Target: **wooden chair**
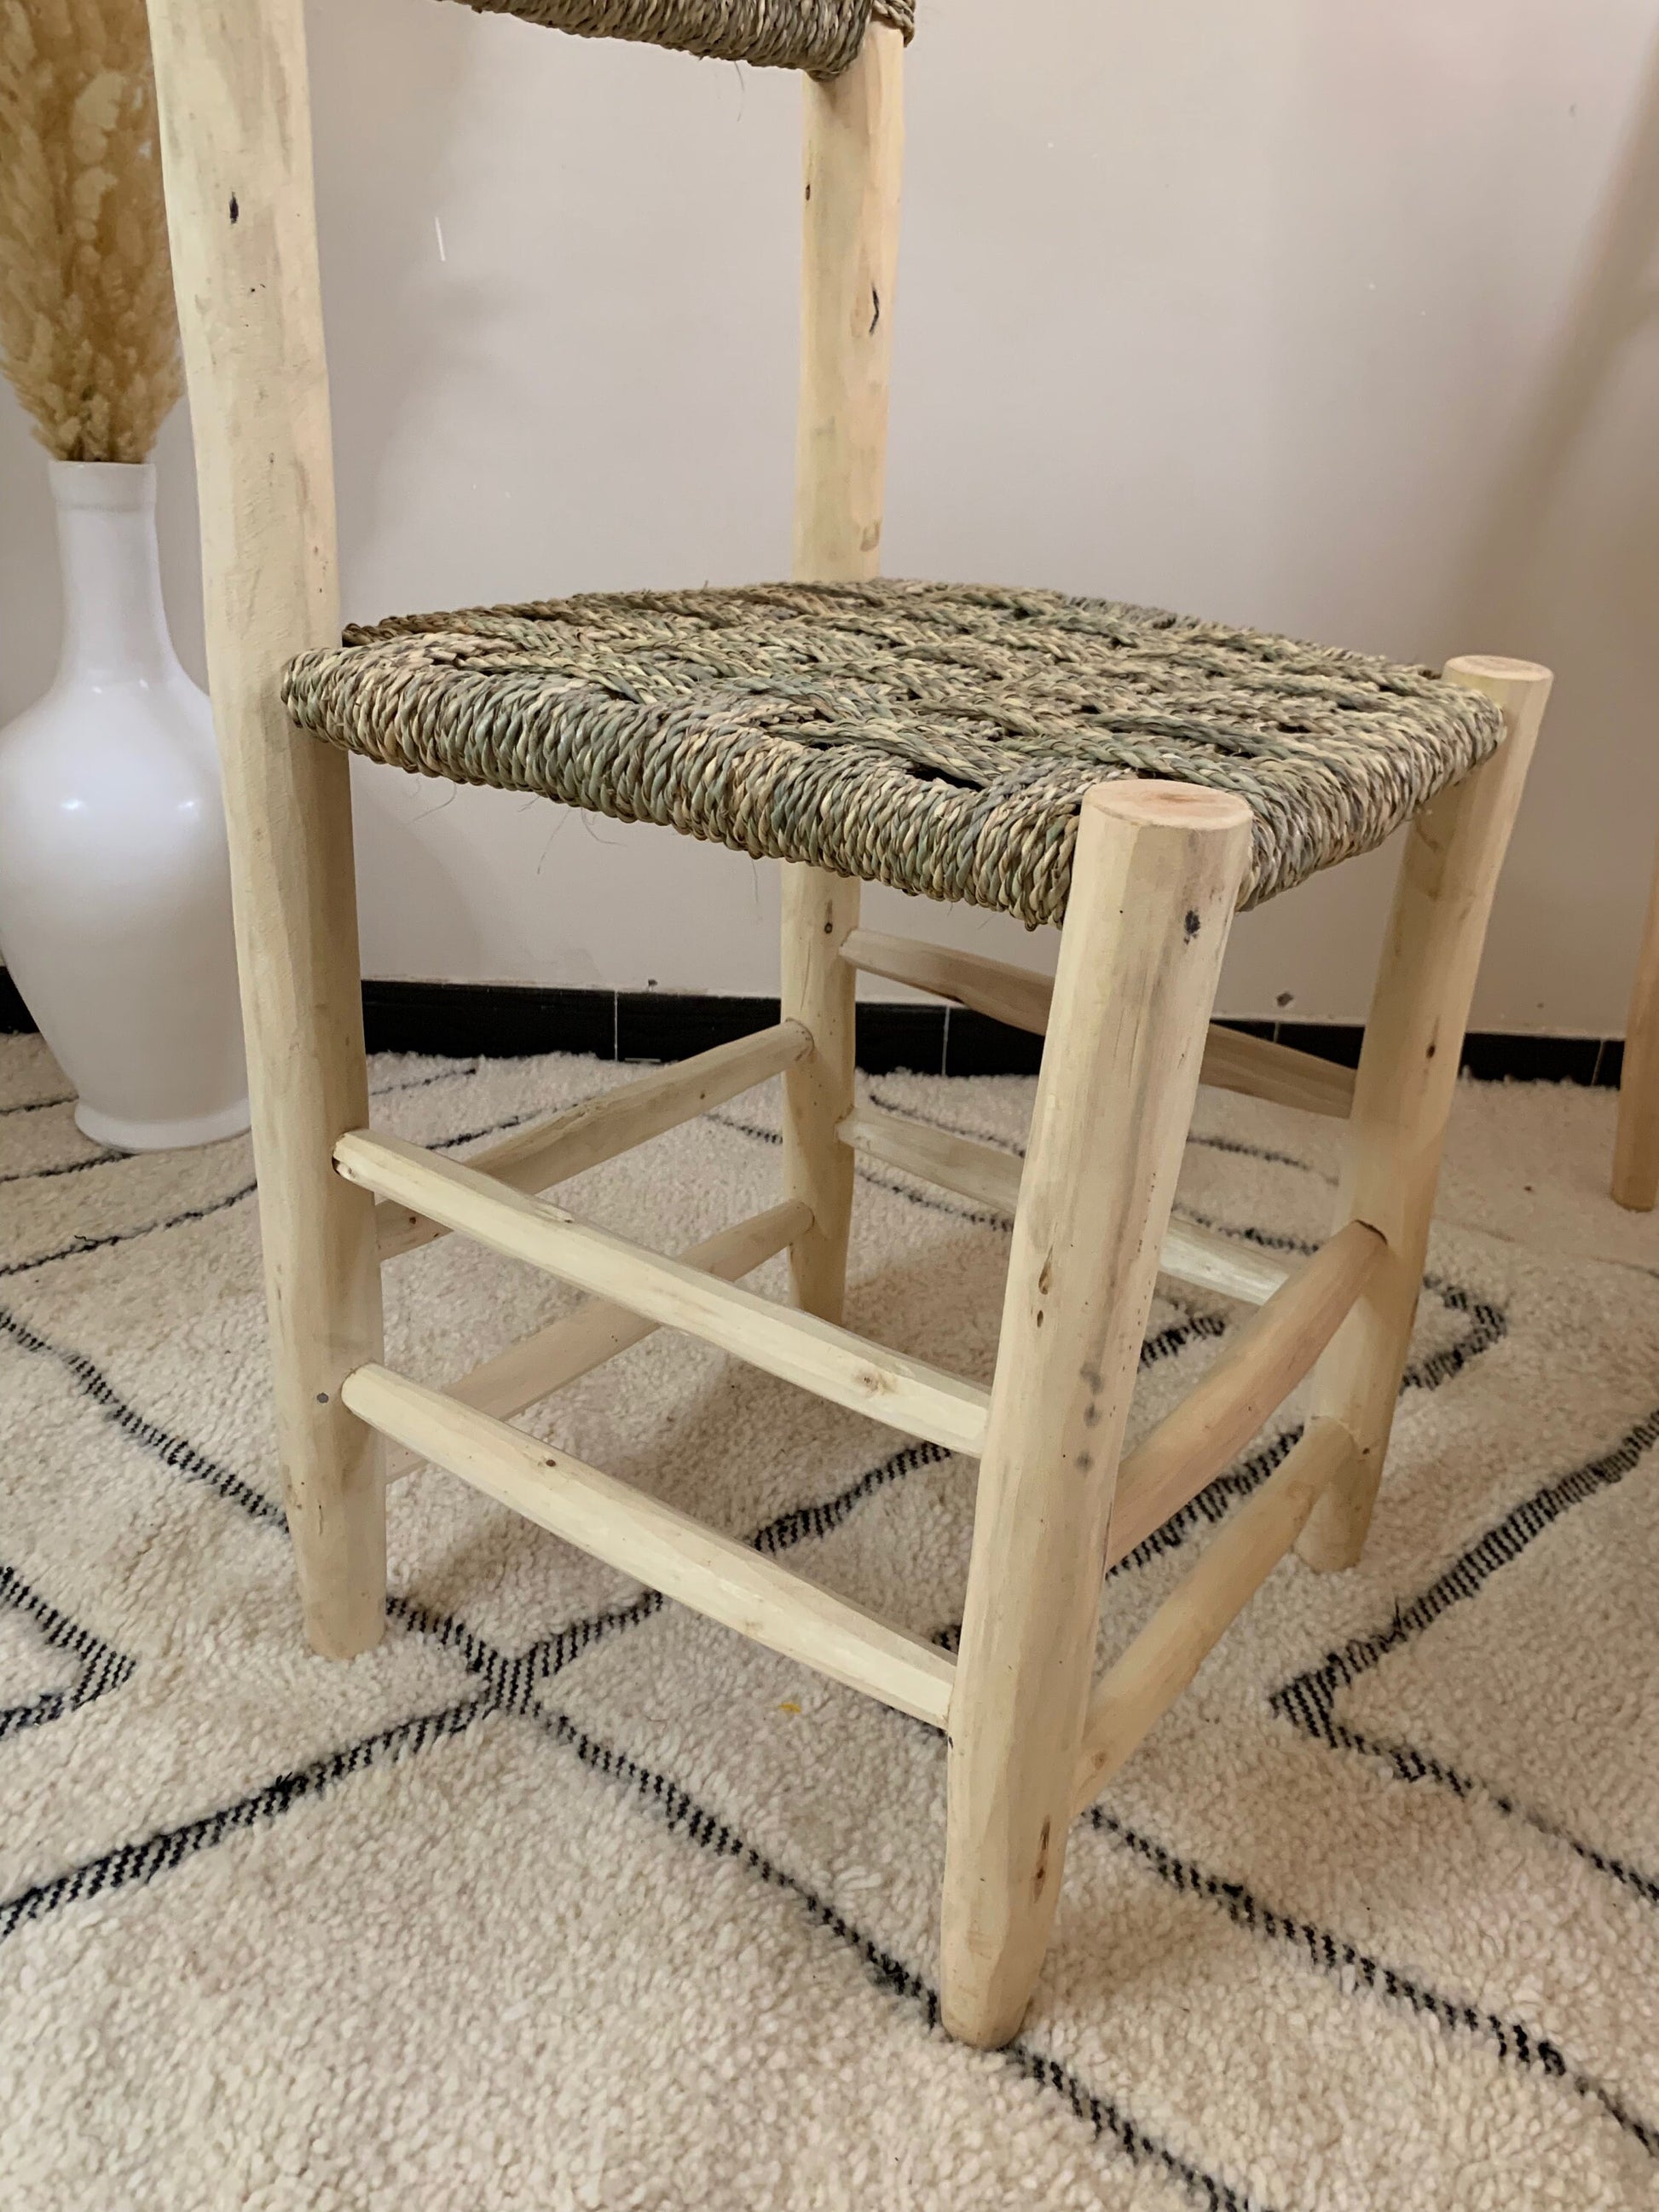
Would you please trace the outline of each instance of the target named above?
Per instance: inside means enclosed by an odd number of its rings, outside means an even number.
[[[383,1633],[386,1480],[428,1460],[671,1597],[948,1734],[949,1796],[942,1974],[947,2026],[981,2045],[1016,2033],[1044,1957],[1072,1821],[1129,1755],[1283,1554],[1334,1570],[1358,1559],[1376,1496],[1418,1296],[1442,1141],[1491,900],[1551,679],[1531,664],[1464,658],[1443,675],[1057,595],[877,583],[899,182],[904,8],[869,0],[492,0],[547,23],[609,30],[807,71],[796,585],[642,596],[416,618],[340,635],[301,0],[150,0],[175,265],[198,463],[211,674],[230,821],[283,1480],[308,1634],[318,1651],[347,1659]],[[346,750],[675,825],[783,861],[782,1018],[775,1028],[634,1081],[460,1164],[368,1127]],[[509,1425],[509,1417],[663,1324],[979,1463],[976,1522],[957,1657]],[[840,1323],[855,1164],[863,1153],[1014,1213],[1000,1349],[989,1391],[852,1334]],[[1207,1025],[1232,912],[1409,823],[1358,1073]],[[915,984],[1046,1036],[1026,1164],[854,1103],[854,993],[858,969]],[[575,1219],[535,1194],[781,1073],[785,1090],[784,1198],[775,1208],[671,1260]],[[1200,1081],[1347,1120],[1346,1164],[1331,1241],[1298,1272],[1171,1218],[1171,1193]],[[551,1271],[592,1302],[440,1392],[383,1364],[380,1266],[450,1231]],[[1311,1370],[1311,1410],[1301,1440],[1103,1677],[1092,1680],[1103,1572],[1216,1476]],[[1158,1268],[1257,1305],[1188,1399],[1125,1459],[1120,1443]],[[1055,981],[859,928],[860,877],[1064,923]],[[753,1295],[735,1279],[787,1246],[799,1310]]]

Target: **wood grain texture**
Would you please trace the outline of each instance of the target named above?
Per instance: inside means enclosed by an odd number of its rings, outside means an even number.
[[[1297,1272],[1279,1292],[1231,1336],[1187,1398],[1126,1458],[1120,1468],[1107,1549],[1107,1570],[1127,1555],[1233,1462],[1314,1364],[1386,1255],[1384,1240],[1364,1223],[1350,1222]]]
[[[1417,817],[1407,836],[1358,1069],[1337,1204],[1337,1224],[1361,1219],[1384,1236],[1388,1252],[1315,1371],[1312,1411],[1339,1421],[1356,1440],[1356,1458],[1324,1494],[1303,1534],[1299,1550],[1309,1565],[1328,1571],[1355,1565],[1362,1549],[1382,1473],[1422,1279],[1444,1133],[1491,906],[1552,684],[1550,672],[1528,663],[1474,656],[1449,663],[1447,679],[1482,690],[1503,707],[1508,727],[1503,745],[1464,781],[1445,791]]]
[[[1656,856],[1628,1014],[1621,1077],[1611,1194],[1620,1205],[1630,1210],[1650,1211],[1659,1197],[1659,860]]]
[[[376,1364],[354,1371],[344,1389],[355,1413],[412,1452],[447,1470],[579,1548],[747,1637],[932,1725],[943,1726],[955,1669],[944,1651],[788,1571],[766,1556],[556,1449]]]
[[[856,1153],[884,1162],[1013,1218],[1016,1212],[1024,1163],[1015,1155],[981,1141],[936,1128],[879,1108],[857,1107],[841,1126],[841,1133]],[[1170,1219],[1159,1252],[1159,1273],[1258,1306],[1272,1297],[1289,1279],[1290,1270],[1267,1254],[1186,1221]]]
[[[660,1324],[613,1303],[595,1298],[446,1384],[445,1395],[498,1419],[507,1419],[643,1340]],[[787,1201],[697,1244],[678,1255],[680,1263],[727,1281],[738,1279],[784,1249],[802,1231],[805,1208]],[[400,1448],[386,1454],[386,1473],[388,1485],[402,1479],[419,1463],[416,1456]]]
[[[853,1153],[837,1133],[853,1103],[855,1062],[854,975],[839,960],[840,944],[858,918],[860,886],[823,871],[784,863],[781,866],[781,1011],[811,1038],[811,1052],[789,1068],[784,1080],[783,1157],[785,1192],[805,1205],[811,1221],[791,1247],[791,1273],[797,1304],[830,1323],[842,1321],[855,1165]]]
[[[903,40],[896,30],[872,24],[853,66],[830,82],[804,78],[801,313],[793,574],[803,582],[860,580],[879,574],[902,157]],[[791,1249],[792,1279],[799,1307],[832,1323],[842,1319],[854,1183],[854,1157],[835,1132],[854,1103],[855,975],[838,959],[842,943],[859,922],[860,884],[818,867],[787,864],[781,869],[781,1010],[811,1032],[814,1052],[785,1079],[784,1189],[810,1206],[814,1223]]]
[[[1090,1700],[1074,1784],[1074,1812],[1085,1811],[1195,1676],[1202,1662],[1294,1542],[1322,1494],[1349,1467],[1356,1453],[1352,1438],[1334,1421],[1316,1419],[1265,1485],[1234,1511],[1191,1571],[1096,1686]]]
[[[1119,1449],[1197,1083],[1202,1042],[1250,843],[1250,813],[1242,800],[1189,787],[1148,782],[1102,786],[1086,799],[1012,1243],[990,1415],[981,1466],[951,1735],[941,2002],[947,2027],[970,2043],[1001,2045],[1018,2030],[1045,1950],[1062,1875]]]
[[[522,1192],[544,1191],[664,1134],[790,1067],[811,1053],[811,1037],[799,1024],[786,1022],[671,1065],[661,1066],[514,1133],[469,1158],[469,1166]],[[441,1224],[424,1220],[407,1209],[383,1200],[375,1209],[381,1260],[416,1249],[448,1233]]]
[[[379,1439],[341,1401],[343,1376],[380,1353],[380,1295],[373,1202],[332,1174],[332,1143],[368,1118],[348,769],[343,756],[291,728],[277,693],[280,673],[292,654],[339,640],[331,447],[316,249],[302,0],[155,0],[149,9],[173,261],[196,452],[210,684],[223,776],[283,1491],[310,1641],[327,1656],[347,1657],[378,1642],[384,1626],[384,1500]]]
[[[988,1399],[985,1390],[848,1333],[576,1220],[546,1201],[511,1190],[470,1168],[391,1136],[360,1131],[341,1138],[334,1150],[340,1175],[456,1229],[497,1252],[546,1269],[594,1295],[623,1304],[662,1325],[678,1328],[802,1388],[907,1433],[976,1455],[983,1439]]]
[[[1048,978],[1029,969],[917,939],[857,929],[847,939],[842,957],[855,969],[933,994],[1030,1034],[1047,1032],[1052,988]],[[1200,1077],[1200,1084],[1327,1115],[1346,1117],[1352,1101],[1354,1071],[1284,1044],[1212,1024],[1207,1031]]]

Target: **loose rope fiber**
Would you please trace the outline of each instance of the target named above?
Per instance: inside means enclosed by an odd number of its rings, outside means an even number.
[[[580,596],[563,601],[402,617],[347,630],[343,648],[301,656],[286,673],[284,700],[300,727],[374,760],[452,781],[541,794],[618,819],[650,821],[757,856],[792,860],[933,898],[1006,911],[1036,927],[1064,916],[1080,800],[1090,786],[1122,775],[1174,779],[1239,793],[1255,814],[1254,862],[1243,903],[1252,905],[1376,844],[1497,747],[1504,726],[1494,703],[1424,670],[1140,608],[1036,591],[882,581]]]
[[[708,58],[805,70],[824,79],[838,75],[855,59],[871,17],[900,30],[908,41],[914,33],[914,0],[465,0],[478,12],[510,13],[529,21],[580,35],[643,41]]]

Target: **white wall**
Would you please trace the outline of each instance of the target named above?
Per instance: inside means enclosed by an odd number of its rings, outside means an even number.
[[[1659,33],[1650,1],[1233,0],[924,0],[909,70],[910,159],[902,264],[886,556],[889,572],[1038,583],[1161,603],[1425,660],[1482,649],[1551,660],[1560,684],[1498,914],[1475,1018],[1483,1026],[1598,1034],[1620,1030],[1659,811]],[[764,578],[786,567],[793,408],[798,88],[789,77],[562,38],[428,0],[319,0],[312,21],[347,610],[359,616],[586,588]],[[374,769],[358,783],[366,968],[372,974],[752,991],[775,982],[771,872],[670,836]],[[1359,1013],[1388,872],[1376,860],[1345,869],[1240,924],[1224,994],[1230,1012],[1350,1019]],[[10,404],[0,420],[0,714],[44,686],[57,616],[40,459]],[[163,437],[163,555],[182,647],[200,665],[186,425],[179,416]],[[955,913],[951,934],[1017,958],[1053,952],[1000,920]],[[915,927],[903,901],[877,893],[872,920]]]

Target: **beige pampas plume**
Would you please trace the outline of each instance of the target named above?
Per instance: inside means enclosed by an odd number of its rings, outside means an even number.
[[[0,357],[41,441],[58,459],[133,463],[146,459],[181,385],[144,0],[0,0]]]

